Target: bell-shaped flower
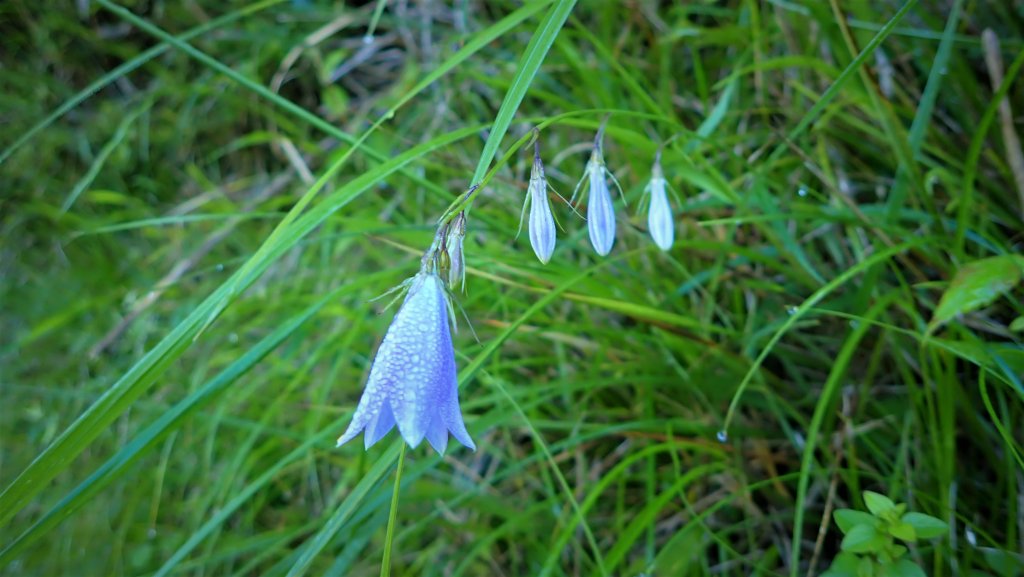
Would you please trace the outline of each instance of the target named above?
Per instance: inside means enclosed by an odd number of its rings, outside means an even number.
[[[539,146],[535,140],[535,154],[526,198],[524,202],[524,213],[528,202],[530,206],[530,213],[528,226],[531,245],[538,259],[545,265],[550,259],[556,244],[556,234],[555,223],[550,206],[547,188],[548,186],[539,152]]]
[[[605,174],[606,170],[603,161],[599,158],[599,153],[595,152],[588,163],[587,168],[587,174],[589,178],[589,199],[587,207],[587,216],[589,237],[595,250],[599,255],[604,256],[609,253],[614,244],[616,232],[615,214]]]
[[[652,169],[652,178],[645,191],[650,194],[650,202],[648,214],[648,225],[649,231],[656,245],[663,251],[669,251],[674,241],[674,221],[666,190],[666,183],[660,163],[660,149]]]
[[[464,425],[458,398],[455,360],[449,325],[449,304],[441,278],[435,272],[424,269],[412,279],[404,301],[392,322],[375,357],[365,389],[348,428],[338,441],[339,447],[364,431],[364,445],[368,449],[397,425],[400,434],[410,446],[415,447],[425,438],[438,453],[445,452],[449,432],[463,445],[475,451],[475,446]]]
[[[607,170],[603,157],[601,141],[605,124],[602,124],[595,139],[594,147],[583,177],[577,185],[573,200],[584,181],[588,181],[587,202],[587,217],[589,238],[593,247],[599,255],[604,256],[610,252],[615,242],[616,230],[615,214],[608,184],[609,178],[617,186],[621,197],[622,191],[611,172]]]

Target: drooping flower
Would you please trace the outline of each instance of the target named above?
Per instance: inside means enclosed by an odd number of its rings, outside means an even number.
[[[666,190],[666,183],[660,163],[661,152],[659,149],[652,170],[652,178],[645,191],[651,195],[648,216],[648,225],[649,231],[656,245],[663,251],[669,251],[674,241],[674,221]]]
[[[605,176],[605,168],[599,152],[595,149],[587,166],[590,187],[587,211],[588,229],[590,239],[595,251],[603,257],[609,253],[615,241],[616,227],[614,210]]]
[[[411,281],[404,301],[392,322],[375,357],[365,389],[348,428],[338,440],[339,447],[364,431],[364,445],[368,449],[397,425],[401,436],[410,446],[415,447],[425,438],[438,453],[443,453],[447,445],[449,432],[463,445],[475,451],[475,446],[466,429],[462,417],[458,397],[455,360],[449,325],[449,305],[442,280],[433,270],[425,267]]]
[[[608,171],[604,162],[602,150],[602,140],[604,128],[603,122],[595,139],[591,156],[586,166],[584,176],[576,187],[578,191],[584,180],[588,180],[588,194],[587,217],[589,238],[595,250],[599,255],[604,256],[610,252],[615,242],[616,230],[615,214],[609,190],[608,183],[609,178],[618,186],[612,174]],[[574,191],[573,199],[577,195]]]
[[[556,244],[556,232],[554,219],[551,210],[547,190],[548,186],[539,152],[539,143],[535,141],[535,154],[528,188],[527,197],[523,202],[530,204],[529,231],[531,245],[538,259],[545,265],[550,259]]]

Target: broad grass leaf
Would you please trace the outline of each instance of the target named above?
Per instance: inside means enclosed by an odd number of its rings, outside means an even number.
[[[1009,329],[1012,332],[1024,332],[1024,316],[1017,317],[1017,318],[1009,324]]]
[[[699,524],[691,524],[686,526],[669,540],[655,559],[654,564],[655,575],[686,575],[693,569],[699,567],[699,557],[706,548],[709,539],[706,533]]]
[[[960,269],[943,295],[929,325],[929,332],[958,315],[973,311],[989,304],[1018,284],[1024,273],[1024,257],[1017,255],[1003,255],[975,261]]]
[[[1014,553],[1001,549],[985,547],[980,549],[988,567],[1001,577],[1019,577],[1024,571],[1024,555]]]

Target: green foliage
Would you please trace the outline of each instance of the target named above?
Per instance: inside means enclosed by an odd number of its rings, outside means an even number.
[[[950,285],[943,294],[930,323],[930,329],[946,323],[956,316],[970,312],[990,304],[996,299],[1018,285],[1024,275],[1024,255],[1002,255],[974,261],[958,270]],[[1010,330],[1015,330],[1012,323]]]
[[[906,504],[897,504],[884,495],[870,491],[863,491],[862,496],[869,512],[838,508],[833,514],[836,524],[844,535],[840,552],[822,577],[917,577],[925,575],[924,569],[906,557],[908,548],[896,542],[915,543],[920,539],[930,539],[946,534],[949,530],[948,525],[939,519],[922,513],[906,512]]]

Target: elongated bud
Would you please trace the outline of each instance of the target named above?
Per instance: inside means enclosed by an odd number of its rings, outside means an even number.
[[[466,231],[466,218],[464,210],[456,216],[449,227],[445,243],[448,261],[448,286],[454,289],[457,284],[463,291],[465,284],[465,266],[463,248],[463,241]]]
[[[538,144],[535,140],[535,154],[527,193],[530,206],[530,214],[528,227],[531,245],[538,259],[545,265],[550,259],[556,244],[556,230],[547,192],[547,183],[542,162],[540,157]]]
[[[615,213],[608,185],[605,165],[599,149],[595,148],[587,165],[586,169],[589,180],[589,198],[587,208],[587,220],[589,236],[592,245],[597,253],[602,256],[609,254],[615,242],[616,228]]]
[[[674,241],[674,224],[673,217],[666,191],[666,184],[660,163],[660,150],[659,150],[652,169],[652,178],[649,184],[649,191],[651,196],[648,217],[648,223],[649,231],[656,245],[663,251],[669,251]]]

